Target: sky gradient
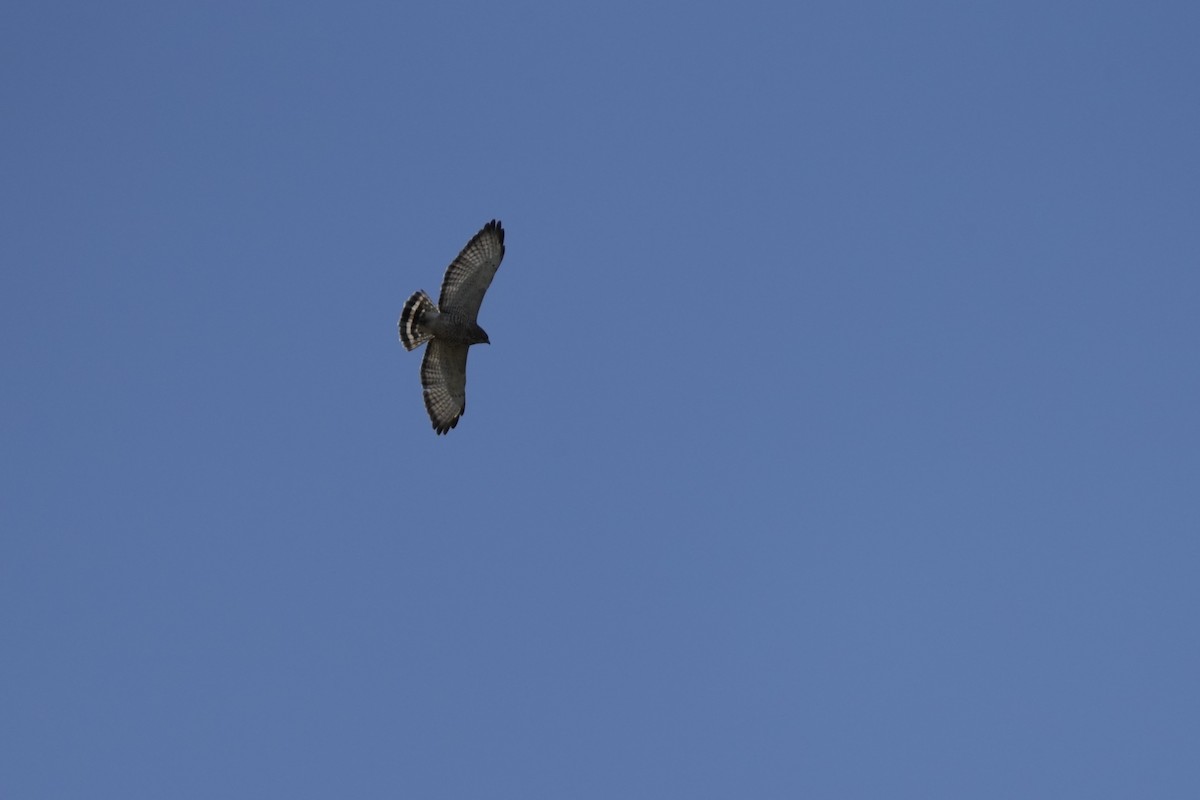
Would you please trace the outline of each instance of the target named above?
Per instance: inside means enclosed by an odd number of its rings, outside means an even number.
[[[434,3],[11,3],[0,9],[0,351],[5,379],[0,399],[0,796],[16,798],[799,798],[1200,797],[1200,54],[1196,3]],[[434,436],[420,398],[419,358],[397,342],[396,318],[413,290],[437,292],[446,264],[490,218],[504,220],[508,252],[479,314],[493,344],[471,349],[465,417],[446,437]]]

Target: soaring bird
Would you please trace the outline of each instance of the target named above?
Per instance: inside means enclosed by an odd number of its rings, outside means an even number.
[[[503,258],[505,233],[499,220],[492,219],[467,244],[446,270],[438,303],[434,304],[424,291],[417,291],[405,303],[398,324],[400,342],[410,351],[428,342],[421,367],[421,380],[425,405],[436,433],[440,435],[455,427],[465,411],[466,364],[469,347],[474,344],[491,344],[487,334],[477,323],[477,316],[484,296]]]

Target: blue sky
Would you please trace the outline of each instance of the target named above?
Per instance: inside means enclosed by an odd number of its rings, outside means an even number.
[[[5,379],[0,399],[0,794],[12,798],[415,797],[425,798],[1194,797],[1200,790],[1200,362],[1200,13],[1194,3],[425,4],[301,3],[7,3],[0,12],[0,351]],[[509,248],[479,317],[494,344],[472,350],[466,416],[446,438],[433,435],[420,398],[419,359],[396,342],[396,317],[411,291],[437,291],[445,266],[481,224],[502,218]]]

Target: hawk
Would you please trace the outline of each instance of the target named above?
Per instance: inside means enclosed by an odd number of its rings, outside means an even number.
[[[434,304],[424,291],[415,292],[405,303],[398,324],[400,342],[410,351],[428,342],[421,366],[421,379],[424,401],[434,429],[440,436],[456,426],[465,409],[466,364],[469,347],[474,344],[490,344],[488,336],[476,321],[483,298],[503,258],[505,233],[499,220],[491,220],[472,238],[446,270],[438,303]]]

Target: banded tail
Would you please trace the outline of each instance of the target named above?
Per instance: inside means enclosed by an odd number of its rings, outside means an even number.
[[[430,311],[437,312],[437,307],[424,291],[418,291],[407,300],[403,308],[398,325],[400,342],[410,351],[433,338],[432,334],[427,331],[423,324],[424,315]]]

